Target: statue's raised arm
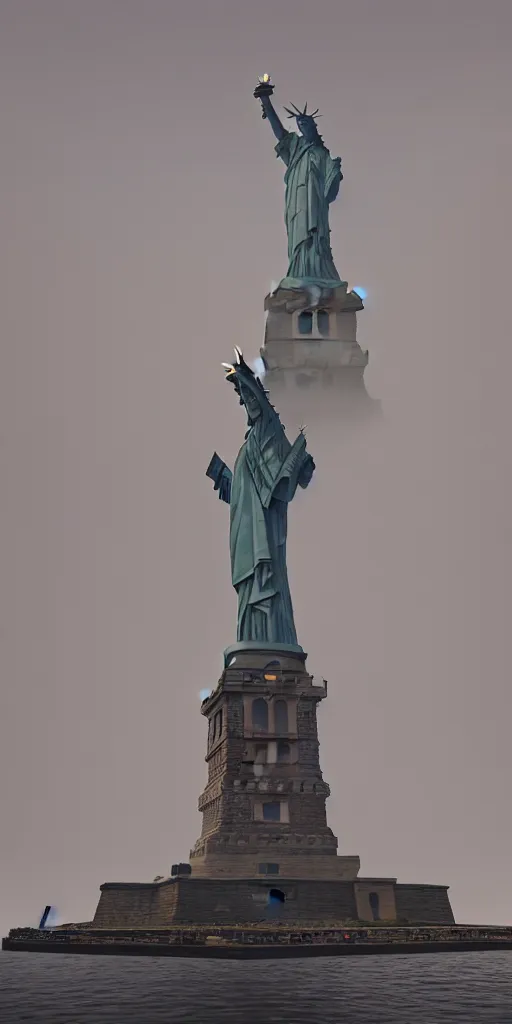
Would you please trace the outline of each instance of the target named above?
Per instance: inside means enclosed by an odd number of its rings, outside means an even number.
[[[238,617],[237,640],[297,645],[297,641],[286,564],[287,509],[298,487],[307,488],[315,467],[311,455],[307,452],[304,431],[300,432],[293,445],[288,440],[278,415],[271,404],[261,382],[245,362],[239,348],[235,352],[235,365],[223,364],[228,382],[232,383],[248,418],[248,429],[232,474],[215,453],[206,472],[223,498],[223,487],[228,493],[224,498],[230,505],[230,542],[232,582],[238,596]]]
[[[259,78],[259,83],[254,92],[254,97],[260,100],[262,108],[262,118],[268,120],[278,141],[281,141],[287,133],[285,128],[282,123],[273,106],[271,99],[273,93],[274,87],[270,80],[270,76],[264,75]]]

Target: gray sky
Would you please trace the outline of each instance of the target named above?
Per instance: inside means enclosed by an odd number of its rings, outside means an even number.
[[[366,385],[387,412],[382,426],[351,439],[320,423],[309,437],[318,475],[290,511],[289,564],[299,638],[308,653],[310,670],[329,679],[329,701],[319,710],[323,772],[332,789],[327,812],[343,853],[360,854],[363,874],[397,875],[401,881],[448,883],[459,921],[511,922],[510,720],[511,492],[509,452],[512,324],[510,315],[512,6],[508,0],[319,0],[305,9],[294,0],[185,0],[3,0],[0,9],[1,239],[0,468],[3,490],[0,561],[1,697],[0,929],[36,921],[46,902],[57,905],[62,921],[91,919],[103,880],[150,880],[187,856],[201,829],[196,800],[204,784],[206,725],[199,713],[199,690],[217,684],[223,648],[235,638],[236,602],[229,579],[228,514],[203,475],[214,448],[230,463],[243,437],[244,418],[219,368],[237,342],[252,357],[262,342],[264,293],[286,270],[282,171],[252,92],[262,70],[274,75],[276,105],[309,102],[324,113],[321,130],[332,153],[342,157],[345,180],[332,213],[333,250],[341,276],[370,293],[359,323],[360,342],[371,353]]]

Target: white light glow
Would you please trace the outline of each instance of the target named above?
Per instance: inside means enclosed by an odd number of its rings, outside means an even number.
[[[252,362],[251,367],[254,372],[262,381],[265,376],[266,372],[265,365],[261,357],[258,357]]]

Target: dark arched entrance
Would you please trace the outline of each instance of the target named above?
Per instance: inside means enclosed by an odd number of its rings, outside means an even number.
[[[283,891],[276,888],[269,889],[268,898],[268,912],[273,916],[279,915],[285,902],[285,895]]]

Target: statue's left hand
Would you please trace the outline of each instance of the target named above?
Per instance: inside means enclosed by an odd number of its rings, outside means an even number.
[[[299,486],[304,489],[309,485],[316,467],[312,456],[308,454],[298,479]]]
[[[229,504],[230,504],[231,490],[231,483],[232,479],[231,472],[226,468],[219,481],[215,486],[214,489],[219,491],[219,499]]]
[[[218,495],[221,500],[229,504],[230,502],[232,474],[231,471],[215,452],[205,474],[214,482],[214,490],[218,491]]]

